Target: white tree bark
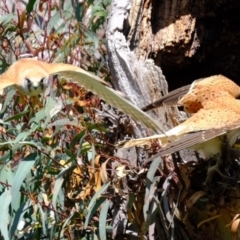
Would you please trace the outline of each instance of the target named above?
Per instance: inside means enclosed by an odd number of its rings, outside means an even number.
[[[113,0],[109,15],[109,21],[107,29],[107,44],[109,59],[109,64],[115,88],[119,90],[125,94],[129,100],[137,106],[142,107],[155,100],[159,99],[162,95],[167,93],[168,86],[165,78],[160,68],[154,64],[153,60],[147,58],[142,56],[136,56],[139,51],[137,46],[133,48],[130,47],[132,40],[133,32],[138,20],[134,15],[134,9],[132,9],[132,0],[121,0],[123,1]],[[165,122],[164,109],[158,109],[151,115],[161,123]],[[129,35],[125,33],[126,29],[130,29]],[[131,17],[131,24],[129,27],[129,14]]]

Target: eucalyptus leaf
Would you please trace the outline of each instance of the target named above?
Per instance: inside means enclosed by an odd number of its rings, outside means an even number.
[[[21,112],[13,116],[6,119],[5,122],[12,121],[13,120],[17,120],[24,116],[28,113],[29,113],[29,110],[28,110]]]
[[[109,186],[111,182],[107,182],[109,183],[106,183],[103,185],[102,186],[99,190],[99,191],[95,193],[90,202],[88,206],[88,209],[91,209],[92,207],[100,196],[101,196],[101,194],[105,192]]]
[[[20,221],[24,221],[23,216],[29,209],[31,205],[32,207],[32,203],[30,199],[27,202],[19,207],[13,216],[11,223],[9,232],[10,238],[11,240],[13,236],[17,229],[19,225]]]
[[[64,232],[65,228],[70,221],[74,215],[76,213],[72,212],[74,213],[71,213],[69,217],[66,219],[65,220],[63,226],[62,224],[62,229],[60,233],[60,238],[58,239],[62,239],[64,236]]]
[[[3,236],[5,240],[8,240],[9,238],[8,234],[8,230],[9,212],[9,205],[11,201],[11,197],[12,198],[10,190],[6,187],[4,192],[1,194],[0,199],[0,229]]]
[[[20,198],[21,197],[20,190],[22,184],[25,178],[30,171],[33,166],[35,162],[39,157],[40,156],[36,153],[31,153],[25,157],[20,163],[14,177],[11,191],[12,197],[11,205],[13,209],[17,210],[19,208]]]
[[[111,201],[107,200],[102,204],[101,212],[100,210],[99,223],[99,235],[101,240],[106,240],[107,238],[106,232],[106,228],[107,216],[110,204],[110,202]]]
[[[34,6],[36,2],[36,0],[29,0],[26,8],[27,12],[27,13],[31,13],[33,10]]]
[[[62,170],[58,175],[54,185],[54,190],[53,190],[54,192],[52,202],[54,208],[56,211],[56,208],[57,198],[61,188],[64,181],[63,175],[68,171],[69,171],[70,168],[72,168],[72,166],[68,167],[67,167],[63,169]]]
[[[109,186],[111,182],[109,182],[103,185],[102,186],[99,191],[95,193],[90,202],[88,206],[88,211],[85,222],[84,227],[86,229],[89,223],[91,218],[93,215],[105,200],[105,198],[100,196],[102,195],[101,194],[105,192]]]
[[[87,229],[87,228],[92,217],[96,212],[98,209],[106,199],[102,197],[98,199],[97,199],[91,207],[88,212],[85,220],[84,228]]]
[[[5,14],[1,16],[0,17],[0,22],[3,26],[8,23],[11,22],[11,21],[16,19],[16,15],[12,13],[8,13],[10,14]]]
[[[7,95],[4,102],[3,106],[0,112],[0,115],[4,113],[5,112],[7,107],[10,105],[10,101],[12,100],[14,95],[15,95],[16,91],[17,90],[10,90],[7,94]],[[1,23],[1,19],[0,21]]]
[[[0,182],[4,182],[10,184],[8,185],[12,185],[13,177],[14,175],[11,168],[10,164],[3,164],[2,166],[1,164],[0,171]],[[0,184],[0,193],[2,192],[5,187],[4,185]]]
[[[157,170],[159,165],[162,161],[161,157],[156,157],[151,164],[147,174],[147,182],[145,190],[145,197],[143,209],[144,219],[146,222],[148,219],[148,215],[150,200],[150,190],[154,181],[154,176]]]
[[[70,147],[73,148],[74,148],[76,144],[81,144],[86,134],[86,131],[84,130],[82,131],[73,137],[72,141],[70,143]]]

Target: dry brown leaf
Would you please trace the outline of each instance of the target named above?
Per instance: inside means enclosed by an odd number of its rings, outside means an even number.
[[[92,185],[93,181],[90,181],[80,194],[79,197],[79,198],[83,200],[88,196],[91,194],[93,187],[93,183]]]
[[[72,86],[67,84],[66,83],[63,87],[63,89],[68,90],[72,89]]]
[[[63,159],[59,161],[60,165],[64,166],[66,164],[66,160],[63,160]]]
[[[82,178],[83,174],[82,171],[83,169],[79,166],[78,166],[73,169],[72,173],[70,173],[69,179],[66,183],[66,193],[69,199],[76,200],[80,199],[80,193],[79,195],[75,194],[82,188]],[[66,161],[61,159],[60,164],[64,166],[66,163]],[[69,163],[65,166],[68,167],[70,166],[70,163]]]
[[[198,191],[194,193],[188,200],[186,205],[187,209],[190,209],[196,202],[199,198],[206,194],[206,192],[202,191]]]
[[[108,159],[101,165],[100,170],[100,175],[101,179],[104,184],[108,182],[109,181],[107,173],[107,167],[106,169],[107,165],[107,164],[110,159],[111,158]]]
[[[6,133],[6,129],[2,126],[0,126],[0,133],[3,134],[4,133],[5,134]]]
[[[220,215],[216,215],[212,217],[206,219],[200,222],[197,226],[197,228],[200,228],[202,224],[206,223],[207,222],[211,221],[222,216],[222,214],[218,214]]]
[[[233,240],[237,239],[238,229],[239,229],[240,217],[239,219],[240,215],[240,214],[236,214],[233,219],[230,223],[225,225],[225,227],[231,227],[232,239]]]
[[[19,104],[25,105],[27,102],[26,101],[26,97],[24,95],[20,94],[19,99]]]
[[[94,169],[91,167],[88,168],[89,177],[89,181],[86,186],[86,188],[85,186],[79,196],[82,200],[83,200],[88,196],[90,195],[94,187],[95,182]]]
[[[181,203],[188,193],[188,190],[190,186],[189,171],[189,169],[187,165],[186,164],[182,165],[184,164],[179,164],[179,169],[181,176],[181,177],[184,182],[185,186],[183,191],[180,197],[180,198],[179,202]]]
[[[73,174],[72,175],[75,179],[76,185],[79,186],[82,180],[81,175],[82,177],[82,168],[78,167],[77,167],[73,170]]]
[[[130,223],[134,223],[135,222],[135,218],[134,214],[131,209],[127,209],[128,220]]]
[[[95,186],[94,188],[95,192],[98,192],[99,189],[100,191],[101,185],[100,168],[100,157],[102,156],[98,155],[95,157],[94,166],[94,172]]]

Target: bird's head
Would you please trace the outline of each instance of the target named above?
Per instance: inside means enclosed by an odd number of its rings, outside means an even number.
[[[20,90],[24,92],[26,94],[31,96],[35,96],[41,93],[46,89],[48,85],[49,75],[42,67],[36,65],[32,68],[30,67],[26,69],[21,73],[21,77],[19,86]]]

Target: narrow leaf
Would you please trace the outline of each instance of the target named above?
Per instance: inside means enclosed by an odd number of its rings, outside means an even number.
[[[8,240],[9,238],[8,233],[8,229],[9,211],[9,205],[11,201],[11,195],[10,190],[6,188],[4,192],[0,197],[0,228],[2,235],[5,240]]]
[[[150,200],[149,197],[151,186],[154,181],[154,177],[159,165],[160,164],[162,160],[161,157],[158,157],[154,159],[154,160],[151,164],[147,174],[147,182],[145,192],[145,198],[144,202],[143,211],[145,221],[147,221],[147,219],[149,207]]]
[[[27,12],[27,13],[31,13],[33,10],[34,5],[36,1],[37,0],[29,0],[26,8]]]
[[[86,229],[93,214],[97,211],[98,207],[100,207],[100,206],[105,200],[105,198],[101,197],[100,197],[102,193],[106,191],[106,190],[109,186],[111,182],[107,182],[109,183],[104,184],[99,191],[95,193],[89,204],[88,208],[89,210],[87,215],[86,218],[84,226],[85,230]]]
[[[88,209],[92,208],[93,205],[96,201],[101,195],[101,194],[105,192],[109,186],[111,182],[107,182],[109,183],[104,184],[99,191],[95,193],[91,200],[89,204]]]
[[[73,148],[76,146],[74,145],[81,143],[79,142],[83,142],[82,141],[85,136],[86,132],[84,129],[83,131],[74,136],[70,143],[70,147]]]
[[[76,213],[72,212],[69,217],[65,220],[63,225],[62,228],[61,232],[60,233],[60,238],[58,239],[63,239],[64,235],[65,226],[68,224],[71,219],[75,214]]]
[[[102,197],[98,199],[94,204],[94,206],[93,204],[91,210],[90,208],[87,214],[84,226],[84,227],[86,230],[88,226],[92,216],[93,216],[101,205],[106,199]]]
[[[13,180],[13,183],[11,191],[12,195],[12,200],[11,204],[13,209],[17,210],[19,208],[20,198],[20,193],[19,191],[22,184],[27,174],[29,173],[35,162],[39,157],[37,153],[32,153],[23,159],[19,165]]]
[[[59,177],[59,179],[58,177],[55,183],[54,188],[53,201],[52,199],[53,203],[53,206],[56,211],[56,203],[58,194],[62,186],[64,180],[63,177]]]
[[[17,90],[12,90],[10,91],[9,91],[5,99],[4,104],[0,112],[0,114],[4,113],[6,109],[9,105],[11,100],[12,100],[14,95],[15,95],[16,91]]]
[[[59,173],[55,182],[54,188],[54,192],[52,201],[54,209],[56,209],[56,203],[58,195],[64,180],[63,176],[67,170],[68,171],[71,167],[72,169],[72,166],[65,168]]]
[[[13,120],[17,120],[23,116],[25,116],[28,112],[29,114],[29,110],[27,110],[22,112],[21,112],[13,116],[6,119],[5,122],[12,121]]]
[[[106,229],[107,215],[110,203],[110,202],[111,201],[107,200],[103,203],[102,208],[100,214],[99,221],[100,219],[99,224],[99,235],[101,240],[105,240],[107,239],[106,234]]]
[[[21,141],[26,139],[31,133],[29,132],[22,132],[19,134],[18,135],[14,141],[11,142],[13,143],[19,143]]]
[[[19,222],[24,219],[22,219],[23,216],[29,208],[30,206],[31,208],[32,204],[31,200],[28,200],[25,205],[21,205],[18,209],[14,215],[14,217],[11,222],[10,230],[9,231],[10,239],[12,239],[15,232],[19,225]]]
[[[47,221],[46,212],[44,212],[41,205],[39,204],[37,204],[39,210],[40,216],[41,214],[42,227],[42,231],[44,235],[47,235]]]

